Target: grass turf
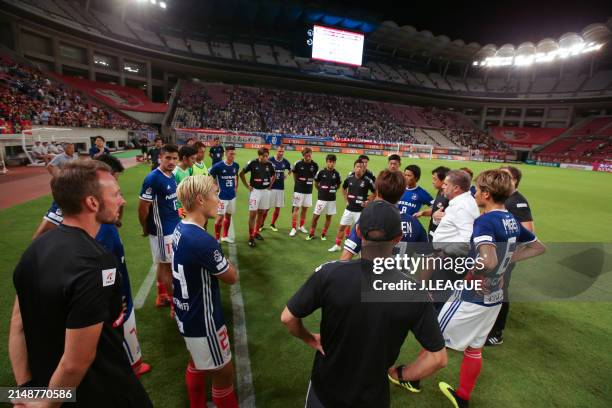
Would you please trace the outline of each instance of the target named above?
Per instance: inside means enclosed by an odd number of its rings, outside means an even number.
[[[504,346],[485,350],[483,370],[473,395],[473,406],[574,406],[607,407],[612,405],[612,394],[609,383],[612,373],[612,358],[609,338],[612,331],[612,303],[596,302],[513,303]],[[339,256],[327,252],[343,208],[342,198],[338,199],[338,213],[333,219],[328,241],[304,241],[304,234],[289,238],[292,181],[287,181],[286,204],[277,223],[280,232],[264,231],[265,240],[254,249],[247,247],[247,191],[240,185],[235,223],[242,291],[244,296],[249,347],[257,405],[261,407],[302,407],[314,354],[307,346],[287,334],[279,319],[284,304],[319,264]],[[610,242],[609,228],[612,223],[612,194],[605,186],[610,184],[610,174],[527,166],[520,166],[525,176],[519,190],[530,200],[539,238],[545,242]],[[138,330],[144,358],[154,369],[141,379],[156,406],[178,407],[187,405],[183,377],[188,354],[167,309],[154,308],[154,293],[151,293],[142,309],[137,311]],[[0,212],[0,294],[0,316],[6,323],[0,330],[0,344],[7,344],[8,326],[13,298],[12,271],[50,202],[47,196]],[[147,240],[141,237],[136,213],[140,183],[148,171],[148,166],[140,165],[125,172],[120,181],[127,203],[121,230],[134,296],[148,272],[151,262]],[[457,384],[461,355],[450,351],[448,367],[423,382],[423,393],[413,396],[395,387],[391,388],[392,406],[446,407],[450,405],[437,389],[438,380]],[[414,162],[422,167],[421,185],[431,193],[430,172],[435,166],[444,165],[455,168],[466,165],[477,172],[497,165],[486,163],[467,163],[404,159],[404,165]],[[5,345],[0,362],[0,385],[12,385],[13,381]],[[400,362],[410,362],[420,347],[410,335],[400,354]],[[354,155],[339,155],[338,169],[344,177],[353,165]],[[253,151],[239,150],[237,160],[241,167],[257,154]],[[384,157],[372,157],[369,168],[376,172],[387,165]],[[228,291],[224,288],[224,308],[227,322],[232,322]],[[307,326],[317,332],[320,313],[306,319]],[[538,274],[526,264],[517,269],[518,273]],[[292,162],[300,158],[297,152],[287,152],[286,157]],[[323,166],[325,154],[315,153],[314,160]]]

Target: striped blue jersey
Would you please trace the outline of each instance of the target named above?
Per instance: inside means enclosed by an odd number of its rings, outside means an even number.
[[[410,215],[413,215],[418,212],[423,205],[431,206],[434,200],[430,194],[426,190],[419,186],[417,186],[411,189],[406,189],[399,201],[398,200],[397,206],[402,214],[406,213]]]
[[[172,234],[180,219],[178,214],[176,192],[177,185],[174,175],[166,176],[159,167],[147,174],[143,183],[140,195],[141,200],[148,201],[152,203],[147,219],[147,227],[150,235],[158,235],[159,230],[164,237]]]
[[[487,244],[495,246],[498,262],[496,269],[481,277],[476,275],[476,279],[482,278],[482,291],[464,290],[462,294],[462,299],[469,302],[481,304],[485,306],[494,306],[503,302],[503,295],[504,275],[510,267],[512,257],[519,243],[528,243],[536,240],[535,235],[524,227],[516,219],[512,214],[505,210],[494,210],[481,215],[475,220],[472,238],[472,257],[476,259],[479,245]]]
[[[125,260],[125,254],[123,245],[116,225],[112,224],[102,224],[95,238],[107,251],[115,255],[119,266],[119,271],[122,276],[122,291],[123,301],[127,304],[126,316],[129,316],[133,308],[133,303],[130,284],[127,267]]]
[[[217,276],[228,270],[229,265],[218,242],[200,226],[182,221],[176,227],[173,237],[173,257],[172,261],[173,277],[173,299],[175,307],[175,315],[181,334],[186,337],[213,337],[225,325],[222,309],[220,290]]]
[[[215,177],[219,186],[219,199],[224,200],[233,200],[236,196],[237,179],[239,168],[239,163],[234,162],[229,166],[224,160],[216,163],[210,168],[209,173],[211,176]]]

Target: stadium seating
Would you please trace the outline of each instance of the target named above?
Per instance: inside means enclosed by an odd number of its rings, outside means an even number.
[[[579,124],[569,131],[536,153],[536,157],[540,160],[547,161],[577,163],[588,163],[607,160],[612,156],[612,117],[597,117],[591,118]]]
[[[347,139],[428,144],[436,147],[451,148],[503,149],[503,144],[476,128],[468,118],[454,112],[420,108],[344,97],[269,89],[191,82],[183,82],[172,124],[172,128],[208,128],[328,137]]]
[[[91,101],[86,98],[79,92],[32,67],[20,64],[7,57],[0,56],[0,118],[4,122],[2,133],[18,133],[24,128],[33,125],[129,129],[148,129],[148,127],[139,122],[130,119],[118,112]]]

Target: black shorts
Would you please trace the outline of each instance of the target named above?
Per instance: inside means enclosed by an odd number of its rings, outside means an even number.
[[[144,146],[142,147],[141,148],[141,153],[143,154],[147,154],[148,148]]]

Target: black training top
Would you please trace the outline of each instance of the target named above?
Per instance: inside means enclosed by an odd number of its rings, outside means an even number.
[[[347,210],[355,212],[362,212],[364,203],[367,201],[369,191],[374,192],[375,188],[373,183],[370,179],[365,177],[359,178],[353,175],[344,180],[342,187],[347,190]]]
[[[255,189],[269,189],[272,177],[275,176],[275,169],[273,165],[268,161],[265,163],[260,162],[259,159],[250,160],[244,169],[245,173],[251,172],[250,181],[250,185]]]
[[[433,223],[433,214],[440,209],[446,209],[450,203],[448,199],[440,189],[437,194],[431,207],[432,212],[432,216],[430,220],[428,230],[429,231],[430,241],[433,234],[436,229],[437,229],[437,225]]]
[[[335,169],[330,171],[326,167],[317,173],[314,180],[319,183],[318,194],[318,200],[327,201],[336,201],[336,194],[337,190],[340,186],[342,181],[339,172]]]
[[[313,161],[307,163],[303,160],[298,160],[294,165],[292,170],[294,174],[295,180],[294,192],[306,194],[312,194],[313,186],[313,182],[314,178],[317,173],[319,168],[317,163]]]
[[[505,201],[505,206],[508,211],[520,222],[529,222],[533,221],[533,219],[529,205],[528,201],[522,194],[516,191]]]
[[[62,225],[38,238],[27,248],[14,272],[14,283],[19,300],[28,353],[28,361],[33,380],[27,385],[43,387],[47,386],[62,357],[64,351],[66,330],[84,328],[103,322],[95,358],[76,391],[77,404],[73,406],[92,407],[148,407],[152,405],[143,387],[134,374],[123,348],[123,326],[113,327],[114,323],[123,311],[121,292],[122,283],[116,257],[108,252],[82,229]]]
[[[378,279],[379,275],[372,275],[372,261],[360,259],[351,261],[338,261],[322,264],[287,303],[288,310],[297,318],[304,318],[320,308],[322,312],[320,328],[321,342],[325,355],[316,352],[311,378],[313,388],[324,406],[338,408],[389,407],[389,389],[387,371],[396,361],[409,330],[413,332],[419,343],[426,349],[433,352],[442,350],[445,345],[434,310],[427,294],[419,290],[403,291],[394,295],[400,297],[401,301],[391,302],[362,302],[362,283],[369,285],[373,278]],[[386,281],[409,278],[396,271],[384,271]]]

